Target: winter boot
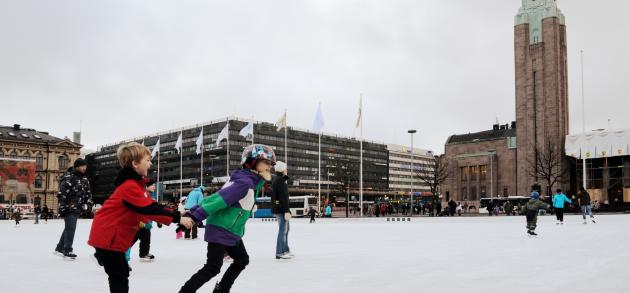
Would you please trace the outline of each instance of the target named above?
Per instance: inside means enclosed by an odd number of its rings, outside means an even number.
[[[77,255],[71,252],[65,252],[63,255],[63,259],[66,260],[75,260],[77,256]]]
[[[147,255],[140,257],[140,262],[150,262],[154,261],[155,258],[154,255],[150,254],[147,254]]]
[[[214,288],[213,293],[229,293],[230,289],[228,288],[224,288],[219,284],[221,283],[217,283]]]

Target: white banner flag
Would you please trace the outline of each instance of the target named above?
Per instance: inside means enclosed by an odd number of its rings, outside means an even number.
[[[254,126],[253,122],[249,122],[239,133],[239,134],[247,139],[254,135]]]
[[[154,158],[160,150],[160,140],[159,137],[155,145],[152,150],[151,157]]]
[[[361,126],[362,114],[362,98],[361,96],[360,103],[358,113],[358,117],[356,123],[355,128],[359,128]]]
[[[281,118],[276,122],[277,131],[279,131],[287,126],[286,121],[286,111]]]
[[[324,121],[323,115],[321,109],[321,102],[318,106],[317,110],[313,124],[313,130],[320,131],[322,130],[325,124]]]
[[[196,153],[197,155],[201,154],[203,145],[203,129],[202,129],[198,138],[196,141]]]
[[[181,152],[182,144],[182,135],[181,132],[176,143],[174,147],[177,150],[178,154]]]
[[[217,139],[216,143],[217,147],[221,141],[228,138],[229,124],[226,124],[226,125],[220,133]]]

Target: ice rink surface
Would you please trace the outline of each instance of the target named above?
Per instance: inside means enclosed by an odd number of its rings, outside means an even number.
[[[327,292],[374,292],[383,293],[406,292],[462,292],[466,293],[517,292],[630,293],[630,215],[601,215],[596,224],[583,225],[580,216],[566,216],[564,225],[558,227],[553,216],[539,217],[538,238],[526,237],[525,217],[485,217],[415,218],[410,222],[387,222],[384,218],[354,219],[318,219],[314,225],[303,219],[292,219],[289,243],[296,259],[279,261],[275,259],[277,223],[252,219],[247,225],[244,241],[250,256],[250,264],[237,281],[231,292]],[[66,261],[52,254],[63,228],[63,220],[50,221],[46,224],[34,225],[32,220],[24,220],[18,229],[12,221],[0,221],[1,248],[0,253],[0,292],[108,292],[107,275],[88,257],[94,250],[86,244],[91,221],[80,219],[73,248],[78,256],[77,261]],[[134,245],[131,265],[130,292],[177,292],[181,285],[205,263],[206,243],[202,240],[175,240],[174,226],[153,229],[151,253],[157,257],[154,263],[138,263],[138,247]],[[216,280],[214,279],[197,292],[211,292]]]

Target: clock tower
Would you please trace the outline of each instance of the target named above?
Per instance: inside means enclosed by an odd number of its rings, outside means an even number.
[[[515,70],[517,158],[517,195],[527,195],[533,184],[538,183],[543,184],[542,179],[537,180],[531,176],[529,170],[533,167],[527,162],[533,160],[538,156],[536,149],[542,150],[550,144],[564,151],[564,141],[569,129],[568,103],[567,62],[567,49],[565,19],[557,4],[557,0],[522,0],[522,6],[515,18],[514,36],[515,34]],[[560,188],[561,184],[551,188]],[[547,186],[542,186],[544,191]]]

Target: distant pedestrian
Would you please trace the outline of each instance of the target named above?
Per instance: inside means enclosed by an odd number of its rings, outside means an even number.
[[[556,193],[553,197],[553,205],[556,215],[557,221],[556,225],[563,225],[564,213],[565,203],[573,204],[572,203],[572,202],[567,196],[562,193],[561,189],[557,189]]]
[[[579,196],[579,202],[581,206],[583,219],[584,220],[583,224],[587,224],[586,216],[589,215],[592,222],[595,223],[595,221],[592,210],[591,203],[591,199],[589,193],[582,186]]]
[[[34,209],[35,220],[35,224],[39,224],[39,220],[41,215],[41,209],[39,205],[36,205]]]
[[[536,236],[535,230],[537,226],[537,220],[538,210],[543,209],[547,209],[548,205],[544,203],[539,199],[540,197],[539,192],[533,191],[530,195],[530,200],[526,203],[525,208],[525,212],[527,224],[527,232],[529,235]]]
[[[21,209],[17,208],[13,211],[12,217],[15,221],[16,225],[16,227],[19,227],[21,219],[22,219]]]

